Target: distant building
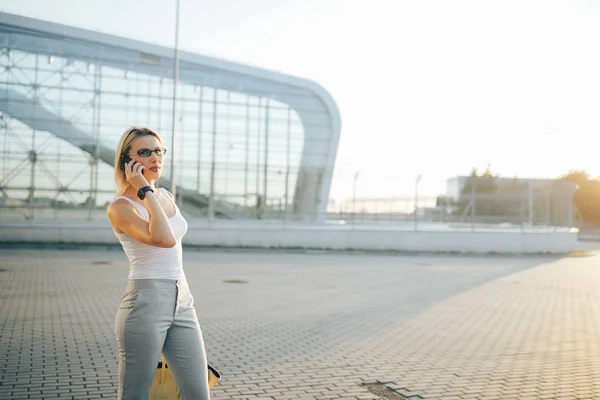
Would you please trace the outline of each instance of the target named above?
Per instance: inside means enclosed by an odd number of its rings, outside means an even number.
[[[457,204],[452,210],[464,216],[468,215],[472,218],[477,218],[481,221],[524,223],[535,225],[574,226],[575,210],[573,198],[578,186],[570,182],[558,179],[530,178],[513,178],[495,177],[494,182],[497,190],[491,192],[486,190],[480,191],[475,191],[475,198],[471,198],[471,193],[461,193],[470,177],[466,176],[457,176],[447,180],[447,197],[453,200]]]
[[[459,176],[447,179],[447,188],[446,195],[457,201],[464,186],[468,177],[464,176]]]

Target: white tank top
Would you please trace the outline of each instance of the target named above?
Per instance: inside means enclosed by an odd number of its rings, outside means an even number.
[[[164,248],[148,245],[131,238],[125,234],[113,231],[119,240],[130,262],[129,279],[160,279],[179,280],[184,278],[182,259],[182,245],[181,240],[187,231],[188,225],[185,219],[181,214],[179,209],[164,188],[157,189],[170,199],[175,209],[175,215],[168,219],[170,223],[177,240],[177,244],[171,248]],[[149,214],[146,208],[138,203],[124,196],[119,196],[112,201],[123,198],[132,203],[138,210],[141,217],[149,222]]]

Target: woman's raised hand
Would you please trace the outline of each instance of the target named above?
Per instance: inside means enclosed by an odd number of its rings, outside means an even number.
[[[132,187],[137,190],[145,186],[149,186],[149,183],[143,175],[144,168],[142,164],[133,160],[125,164],[125,169],[124,167],[126,178],[127,180]]]

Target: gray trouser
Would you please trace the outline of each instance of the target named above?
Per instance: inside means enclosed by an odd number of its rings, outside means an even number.
[[[183,399],[204,400],[210,399],[208,383],[207,361],[202,334],[194,306],[194,301],[189,289],[186,278],[179,281],[155,279],[130,280],[116,315],[115,330],[119,353],[118,384],[118,400],[147,400],[154,375],[162,351],[174,377]]]

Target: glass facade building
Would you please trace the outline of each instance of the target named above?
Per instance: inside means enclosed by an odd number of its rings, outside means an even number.
[[[336,104],[325,90],[313,82],[245,65],[180,51],[176,101],[173,96],[173,49],[76,28],[0,12],[0,150],[2,154],[0,169],[0,220],[89,219],[105,218],[105,208],[114,196],[113,162],[119,138],[126,129],[134,125],[151,127],[161,135],[168,152],[159,186],[171,188],[170,157],[173,157],[178,204],[187,217],[213,218],[321,220],[325,217],[334,162],[340,134],[340,118]],[[176,147],[171,149],[173,108],[175,104]]]

